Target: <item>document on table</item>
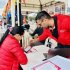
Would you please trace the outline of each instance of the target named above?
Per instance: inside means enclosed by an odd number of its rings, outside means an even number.
[[[47,61],[37,66],[33,67],[33,69],[31,70],[61,70],[61,68],[55,64],[49,61]]]

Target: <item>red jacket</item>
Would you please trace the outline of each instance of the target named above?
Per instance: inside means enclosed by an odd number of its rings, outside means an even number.
[[[49,29],[47,28],[43,28],[43,32],[39,37],[39,41],[45,40],[47,37],[52,36],[52,35]]]
[[[58,21],[57,19],[58,27],[58,31],[59,37],[58,38],[58,42],[64,45],[70,45],[70,16],[64,15],[59,15],[61,14],[57,15],[57,17]]]
[[[57,27],[58,31],[58,42],[64,45],[70,45],[70,16],[64,15],[58,14],[60,15],[56,15],[57,17],[57,26],[58,28]],[[49,37],[50,32],[47,31],[43,33],[44,34],[40,36],[39,39],[40,41],[45,39],[45,37],[46,39],[48,35]],[[53,38],[53,37],[52,36],[52,38]]]
[[[28,60],[27,59],[26,54],[25,56],[23,49],[22,51],[21,47],[19,43],[13,36],[9,35],[8,35],[4,41],[0,48],[0,70],[19,70],[19,64],[26,64]]]

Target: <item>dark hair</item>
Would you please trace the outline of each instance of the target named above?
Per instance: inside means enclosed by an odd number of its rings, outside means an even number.
[[[26,30],[29,30],[30,26],[31,25],[27,24],[25,26]]]
[[[10,34],[15,35],[16,34],[23,35],[24,31],[24,27],[22,26],[17,26],[13,27],[10,33]]]
[[[42,11],[40,12],[39,12],[35,18],[35,20],[39,20],[45,18],[50,19],[51,17],[46,11]]]
[[[16,26],[14,27],[13,27],[11,31],[8,29],[7,30],[4,34],[0,41],[0,45],[1,45],[9,33],[13,35],[20,34],[18,35],[23,35],[24,31],[24,27],[22,26]]]

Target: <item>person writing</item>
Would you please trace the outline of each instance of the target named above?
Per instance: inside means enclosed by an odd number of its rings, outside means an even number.
[[[42,42],[41,43],[41,44],[45,44],[46,39],[50,36],[52,36],[51,31],[50,33],[50,29],[46,28],[41,25],[41,22],[38,16],[36,16],[35,19],[37,26],[37,27],[33,33],[30,35],[34,36],[35,34],[39,35],[37,37],[31,40],[31,44],[36,43]]]
[[[23,65],[27,64],[28,60],[26,55],[25,55],[24,51],[21,47],[19,42],[22,38],[24,34],[24,28],[21,26],[17,26],[13,27],[10,31],[9,28],[5,33],[0,42],[0,70],[19,70],[19,68],[20,64],[24,64]]]
[[[33,33],[30,35],[33,36],[34,39],[40,36],[41,34],[42,36],[42,34],[44,30],[44,29],[41,25],[40,23],[39,25],[39,22],[36,17],[35,19],[37,27]],[[41,42],[41,44],[43,44],[45,43],[45,40],[43,40],[39,42]]]

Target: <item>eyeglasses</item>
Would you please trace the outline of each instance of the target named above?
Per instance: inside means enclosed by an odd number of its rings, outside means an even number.
[[[37,20],[36,23],[39,25],[41,25],[43,21],[43,19],[39,19],[41,20]]]

